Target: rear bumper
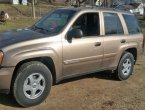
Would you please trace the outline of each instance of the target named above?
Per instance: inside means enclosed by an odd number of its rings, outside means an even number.
[[[14,69],[14,67],[9,67],[11,68],[8,67],[6,68],[0,68],[0,93],[9,93],[10,89],[11,82],[12,76]]]

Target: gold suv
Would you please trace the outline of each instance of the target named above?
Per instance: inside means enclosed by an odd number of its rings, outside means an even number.
[[[0,33],[0,66],[1,64],[0,73],[0,88],[1,92],[7,93],[11,90],[16,100],[21,106],[26,107],[32,106],[41,103],[48,95],[52,86],[53,82],[58,82],[64,79],[77,76],[99,71],[110,70],[114,71],[114,73],[119,80],[126,80],[131,76],[133,72],[133,68],[138,56],[140,56],[143,52],[144,43],[143,42],[143,35],[137,21],[136,17],[132,14],[128,12],[124,11],[104,9],[80,8],[66,8],[64,9],[57,9],[51,12],[45,16],[37,22],[31,27],[27,29],[21,29]]]

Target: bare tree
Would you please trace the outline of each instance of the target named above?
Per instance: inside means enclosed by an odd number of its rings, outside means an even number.
[[[35,5],[35,0],[32,0],[32,13],[34,20],[36,18]]]

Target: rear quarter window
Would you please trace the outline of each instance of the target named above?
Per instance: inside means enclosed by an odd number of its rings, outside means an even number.
[[[110,13],[105,12],[103,13],[104,15],[105,32],[106,35],[111,35],[124,34],[123,28],[119,17],[116,13]]]
[[[133,15],[127,15],[123,14],[123,16],[127,26],[129,34],[134,34],[142,32],[141,31],[141,30],[136,17]]]

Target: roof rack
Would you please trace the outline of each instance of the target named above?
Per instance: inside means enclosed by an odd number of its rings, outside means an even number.
[[[117,11],[130,12],[129,10],[125,9],[121,9],[109,7],[96,6],[94,5],[95,6],[87,5],[80,5],[80,7],[87,8],[95,9],[99,9],[110,10]]]
[[[103,9],[110,10],[119,11],[130,12],[130,11],[122,7],[123,8],[119,7],[121,8],[117,7],[116,8],[110,7],[108,7],[108,0],[104,0],[104,4],[101,6],[102,5],[98,6],[97,6],[93,3],[95,3],[94,0],[90,0],[90,4],[86,4],[80,5],[82,4],[76,5],[72,5],[76,8],[77,7],[82,7],[96,9]]]

